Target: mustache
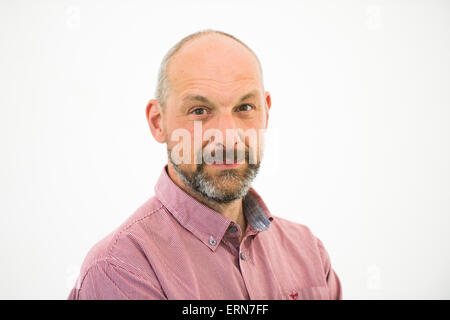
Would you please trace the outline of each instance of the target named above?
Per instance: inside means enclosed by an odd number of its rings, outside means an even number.
[[[207,164],[217,163],[222,164],[245,163],[254,163],[255,158],[252,151],[247,147],[241,148],[226,149],[221,147],[211,150],[204,148],[197,151],[195,155],[196,159],[203,159],[202,164],[206,163]]]

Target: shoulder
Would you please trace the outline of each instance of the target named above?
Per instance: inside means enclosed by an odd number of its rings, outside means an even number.
[[[312,231],[307,225],[301,223],[295,222],[290,221],[283,218],[277,217],[273,220],[277,222],[274,224],[276,231],[283,235],[283,237],[295,242],[304,249],[307,248],[311,252],[315,252],[319,255],[321,260],[324,265],[330,264],[330,258],[328,253],[323,243]]]
[[[80,282],[90,269],[98,264],[106,261],[114,264],[120,267],[128,269],[133,268],[137,272],[144,273],[147,271],[141,269],[140,264],[144,258],[140,252],[140,248],[136,247],[133,242],[133,237],[138,236],[149,226],[155,225],[154,221],[163,211],[163,206],[156,197],[151,197],[135,210],[135,212],[131,215],[117,228],[93,245],[88,252],[82,264],[80,272]]]
[[[289,243],[297,247],[301,247],[303,252],[306,252],[318,254],[323,262],[326,262],[329,258],[325,248],[322,242],[312,231],[307,225],[301,223],[295,222],[274,215],[274,219],[271,224],[270,228],[272,228],[272,234],[280,241],[285,243]]]
[[[309,242],[312,241],[312,242],[316,241],[313,233],[310,228],[306,225],[301,223],[291,221],[284,218],[278,216],[274,216],[274,219],[271,224],[271,228],[273,227],[274,231],[280,233],[285,237],[290,238],[294,240],[300,240]]]

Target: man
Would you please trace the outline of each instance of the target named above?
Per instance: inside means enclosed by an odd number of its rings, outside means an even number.
[[[151,133],[158,142],[167,144],[168,160],[155,187],[155,195],[146,202],[115,231],[95,245],[89,252],[82,266],[80,275],[68,299],[342,299],[341,284],[330,263],[330,259],[321,241],[304,225],[288,221],[272,214],[251,184],[258,171],[262,156],[262,138],[268,123],[271,100],[270,94],[264,90],[261,65],[254,52],[238,39],[221,31],[205,30],[184,38],[167,53],[161,65],[156,98],[147,104],[146,114]]]

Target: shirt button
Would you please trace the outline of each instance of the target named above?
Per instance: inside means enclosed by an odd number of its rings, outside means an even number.
[[[241,252],[240,254],[240,258],[243,260],[247,259],[246,258],[246,257],[244,253],[245,252]]]
[[[216,246],[216,241],[211,235],[210,240],[210,244],[214,246],[215,244]]]
[[[230,227],[230,231],[233,233],[237,232],[238,230],[239,229],[235,226],[231,226],[233,227]]]

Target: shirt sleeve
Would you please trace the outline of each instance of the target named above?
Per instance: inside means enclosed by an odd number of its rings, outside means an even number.
[[[339,279],[336,273],[332,267],[331,268],[331,263],[330,258],[321,240],[316,237],[317,242],[322,262],[324,267],[324,271],[327,283],[327,286],[329,291],[330,299],[337,300],[343,300],[342,293],[342,287]]]
[[[157,279],[153,279],[146,275],[139,274],[134,269],[116,265],[110,261],[102,260],[97,262],[90,267],[81,280],[81,283],[76,285],[71,291],[67,300],[159,300],[167,299],[164,294]]]

